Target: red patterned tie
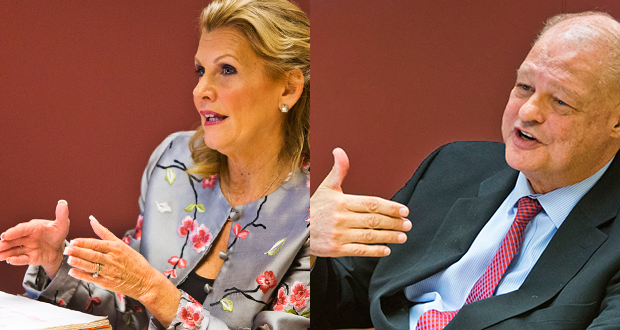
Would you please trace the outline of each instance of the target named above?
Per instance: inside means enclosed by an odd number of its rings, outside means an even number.
[[[543,210],[539,202],[526,196],[519,199],[517,213],[514,221],[487,269],[474,285],[467,298],[465,304],[468,304],[491,296],[516,253],[518,252],[523,239],[523,233],[530,220]],[[416,330],[442,330],[460,310],[442,312],[432,309],[423,313],[417,323]]]

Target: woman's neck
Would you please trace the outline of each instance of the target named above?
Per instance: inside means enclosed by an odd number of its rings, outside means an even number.
[[[243,205],[258,199],[276,190],[284,178],[286,177],[284,171],[288,163],[280,159],[279,154],[279,150],[274,150],[274,148],[268,148],[269,150],[264,150],[248,157],[228,156],[227,161],[228,173],[222,173],[222,178],[220,184],[222,188],[222,192],[232,206]]]

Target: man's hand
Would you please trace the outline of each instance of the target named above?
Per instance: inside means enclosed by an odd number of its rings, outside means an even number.
[[[384,245],[374,245],[378,243],[404,243],[408,237],[402,232],[411,230],[411,222],[405,218],[409,211],[407,207],[398,203],[377,197],[348,195],[342,192],[341,184],[349,168],[348,158],[344,150],[337,148],[333,151],[335,164],[331,171],[318,188],[311,199],[310,234],[310,253],[315,256],[326,257],[355,256],[385,256],[390,253],[390,249]]]

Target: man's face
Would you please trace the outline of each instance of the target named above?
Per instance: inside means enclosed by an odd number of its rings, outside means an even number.
[[[516,82],[511,94],[503,116],[502,133],[506,147],[506,160],[509,165],[525,174],[536,193],[545,193],[560,187],[576,183],[591,175],[603,166],[610,158],[613,123],[611,104],[599,84],[601,69],[601,63],[605,63],[604,51],[599,46],[586,48],[556,26],[548,31],[536,44],[532,49],[518,71]]]

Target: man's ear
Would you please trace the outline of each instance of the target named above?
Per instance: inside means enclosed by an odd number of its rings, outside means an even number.
[[[613,126],[612,129],[611,137],[615,139],[620,139],[620,104],[616,105],[615,109],[612,110],[613,112],[610,119]]]
[[[304,77],[303,72],[299,69],[294,69],[288,72],[284,78],[284,88],[283,92],[281,96],[281,101],[280,105],[285,104],[290,108],[298,101],[303,91],[304,85]]]

